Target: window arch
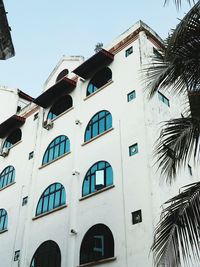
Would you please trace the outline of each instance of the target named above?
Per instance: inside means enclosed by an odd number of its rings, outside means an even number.
[[[66,153],[70,151],[70,142],[67,136],[63,135],[56,137],[49,145],[46,150],[44,156],[43,155],[42,165],[47,164],[47,163],[52,161]]]
[[[112,80],[112,71],[107,66],[96,73],[89,83],[87,88],[87,92],[86,94],[87,96],[95,92],[96,91],[111,80]]]
[[[15,144],[21,140],[22,134],[21,130],[18,127],[17,129],[11,132],[6,139],[3,145],[3,149],[4,147],[9,148],[10,148]]]
[[[72,98],[70,95],[66,95],[64,96],[63,96],[57,100],[51,108],[47,116],[47,119],[53,120],[54,119],[59,115],[63,113],[65,111],[72,107],[73,103]]]
[[[0,189],[1,189],[14,182],[15,178],[15,170],[13,166],[8,166],[1,172],[0,177]]]
[[[82,196],[85,196],[97,191],[101,189],[109,186],[113,184],[113,171],[111,166],[108,162],[104,161],[100,161],[92,165],[92,166],[87,172],[84,179],[83,183],[82,192]]]
[[[6,230],[7,228],[8,221],[8,217],[7,213],[5,209],[0,209],[0,232]]]
[[[89,229],[85,235],[81,244],[80,253],[80,264],[83,264],[93,262],[104,259],[114,257],[114,241],[113,236],[111,231],[106,225],[102,224],[96,224]]]
[[[48,267],[60,267],[61,265],[61,254],[60,249],[56,242],[52,241],[53,240],[49,240],[44,242],[38,247],[38,248],[34,254],[34,255],[31,261],[30,267],[39,267],[43,266]]]
[[[66,196],[65,189],[62,184],[58,183],[53,183],[55,184],[52,184],[47,188],[46,189],[41,196],[38,202],[36,210],[36,216],[45,213],[54,209],[65,204],[66,202]]]
[[[56,79],[56,83],[57,82],[63,78],[63,77],[68,75],[69,71],[68,69],[63,69],[65,70],[62,70],[59,74]]]
[[[109,111],[104,110],[95,114],[89,122],[86,128],[84,139],[85,142],[88,141],[96,136],[97,136],[102,133],[111,128],[112,128],[112,116]]]

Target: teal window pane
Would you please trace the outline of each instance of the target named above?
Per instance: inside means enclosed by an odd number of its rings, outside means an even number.
[[[50,197],[46,196],[45,196],[43,200],[43,207],[42,212],[46,212],[48,209],[48,198]]]
[[[66,194],[64,188],[63,188],[61,192],[61,205],[62,205],[66,203]]]
[[[136,98],[136,94],[135,90],[133,91],[129,93],[128,92],[127,98],[128,103],[129,102],[135,99]]]
[[[95,184],[95,175],[92,175],[91,178],[91,193],[96,191]]]
[[[37,207],[36,215],[37,215],[41,214],[42,210],[42,199],[40,199],[40,200]]]
[[[97,136],[99,132],[98,131],[98,123],[97,122],[93,124],[93,137]]]
[[[59,145],[55,146],[54,153],[54,158],[57,158],[59,155],[59,146],[57,146]]]
[[[53,155],[54,157],[54,150],[51,148],[49,151],[49,158],[48,162],[53,160],[54,159]]]
[[[56,184],[52,184],[45,192],[47,192],[50,193],[48,192],[53,193],[54,192],[56,188]]]
[[[49,205],[48,210],[52,210],[54,207],[54,194],[51,194],[49,197]]]
[[[89,190],[89,179],[85,179],[83,185],[83,191],[82,195],[84,196],[89,194],[90,193]]]
[[[129,156],[132,156],[138,153],[138,144],[137,143],[129,147]]]
[[[106,130],[111,128],[112,126],[112,118],[111,114],[109,114],[106,119]]]
[[[105,119],[101,119],[99,123],[99,132],[102,133],[105,131]]]
[[[111,167],[107,167],[109,168],[106,168],[106,186],[109,186],[113,184],[113,172]]]
[[[60,194],[61,196],[60,191],[59,191],[57,192],[56,193],[55,198],[54,207],[56,207],[60,206]]]
[[[70,142],[68,138],[66,141],[65,153],[70,151]]]
[[[86,133],[85,137],[85,141],[87,141],[91,139],[92,138],[91,135],[91,130],[87,130]]]
[[[60,155],[64,154],[65,152],[65,143],[63,141],[60,145]]]

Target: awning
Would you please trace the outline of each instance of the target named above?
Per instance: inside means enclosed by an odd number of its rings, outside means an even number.
[[[15,115],[12,116],[2,123],[0,125],[0,138],[3,138],[7,136],[14,130],[20,127],[24,124],[26,119],[23,117]]]
[[[32,102],[32,101],[35,99],[22,91],[18,89],[18,93],[19,97],[28,101]]]
[[[200,118],[200,92],[198,91],[193,91],[191,92],[192,91],[188,92],[189,103],[190,105],[190,109],[192,117]]]
[[[75,74],[85,79],[91,78],[93,74],[102,68],[108,66],[114,59],[114,55],[106,50],[104,49],[101,50],[87,60],[74,70],[73,71]]]
[[[58,98],[71,92],[76,86],[76,81],[69,79],[66,77],[64,77],[64,78],[60,80],[55,84],[47,90],[40,95],[40,96],[36,98],[33,102],[40,106],[44,108],[47,108],[51,106]]]

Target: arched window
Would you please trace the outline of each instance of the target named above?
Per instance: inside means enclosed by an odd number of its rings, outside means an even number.
[[[72,107],[72,97],[69,95],[65,95],[67,96],[63,96],[57,100],[53,106],[51,108],[48,114],[47,119],[53,120],[54,119],[59,115],[63,113],[65,111]]]
[[[84,140],[85,142],[88,141],[98,135],[102,133],[111,128],[112,128],[112,117],[109,111],[104,110],[95,114],[89,122],[86,129],[85,134]]]
[[[44,191],[39,200],[36,210],[36,216],[41,215],[39,214],[45,213],[54,209],[65,204],[66,202],[66,195],[65,190],[62,184],[58,183],[53,183],[55,184],[52,184]]]
[[[87,88],[87,92],[86,94],[87,96],[95,92],[96,91],[111,80],[112,80],[112,71],[107,67],[106,67],[97,72],[94,76],[89,83]]]
[[[6,139],[3,145],[3,149],[5,146],[6,148],[10,148],[15,144],[21,140],[22,134],[20,129],[19,128],[17,129],[12,132],[11,133]]]
[[[0,232],[6,230],[7,228],[8,221],[8,217],[7,213],[5,209],[0,209]]]
[[[10,184],[14,182],[15,178],[15,170],[13,166],[9,166],[7,167],[1,172],[0,177],[0,189],[5,187]]]
[[[68,69],[63,69],[65,70],[62,70],[59,74],[56,79],[56,83],[57,82],[63,78],[63,77],[68,75],[69,72]]]
[[[30,267],[44,267],[42,266],[49,267],[60,267],[61,265],[61,254],[60,249],[56,242],[49,240],[50,241],[46,241],[40,245],[34,254],[34,255],[31,261]]]
[[[54,160],[64,154],[70,151],[70,142],[67,136],[62,135],[57,137],[49,144],[49,146],[47,148],[43,157],[42,164],[43,165],[53,160]]]
[[[108,258],[114,257],[114,241],[113,236],[111,231],[106,225],[102,224],[96,224],[89,229],[85,235],[82,242],[80,250],[80,264],[84,264]]]
[[[85,196],[97,191],[101,189],[109,186],[113,184],[113,171],[111,166],[108,162],[104,161],[100,161],[96,163],[88,170],[88,171],[85,176],[83,183],[82,192],[82,196]]]

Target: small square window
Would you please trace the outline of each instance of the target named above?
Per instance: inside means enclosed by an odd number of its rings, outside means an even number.
[[[132,212],[132,224],[136,224],[142,222],[142,214],[141,210],[137,210],[137,211]]]
[[[135,90],[127,94],[127,101],[129,102],[136,98],[136,94]]]
[[[132,46],[130,47],[126,50],[125,51],[125,57],[127,57],[131,54],[133,53],[133,47]]]
[[[14,261],[18,261],[20,258],[20,250],[16,250],[18,251],[15,251],[14,256]]]
[[[129,147],[129,156],[132,156],[138,153],[138,144],[137,143]]]
[[[23,198],[22,201],[22,206],[23,206],[27,205],[28,201],[28,196],[27,196]]]
[[[39,113],[35,113],[37,114],[34,114],[34,120],[38,119],[38,117]]]
[[[33,151],[29,153],[29,160],[33,158],[34,154],[34,151]]]

